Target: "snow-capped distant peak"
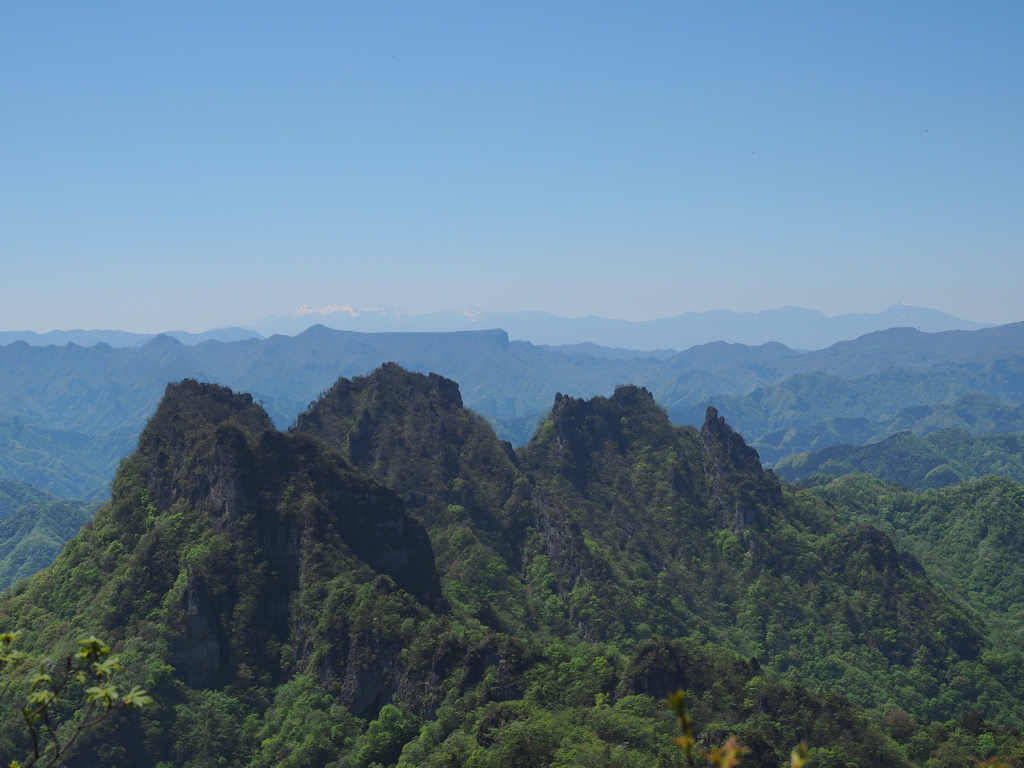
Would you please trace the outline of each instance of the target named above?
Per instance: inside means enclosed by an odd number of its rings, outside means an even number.
[[[320,308],[313,308],[303,304],[289,315],[293,317],[303,317],[309,315],[318,315],[322,318],[336,314],[345,314],[352,318],[356,317],[361,313],[348,305],[340,305],[334,304],[330,305],[326,305]]]
[[[378,307],[370,308],[363,310],[364,313],[369,314],[371,313],[378,316],[387,317],[406,320],[410,318],[409,314],[402,310],[388,305],[383,305]]]
[[[470,322],[481,322],[487,315],[486,311],[476,308],[467,308],[469,309],[457,310],[457,313]]]

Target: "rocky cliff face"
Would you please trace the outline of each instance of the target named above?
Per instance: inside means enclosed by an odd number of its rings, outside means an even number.
[[[71,590],[41,593],[40,600],[66,614],[72,604],[103,620],[108,637],[131,637],[156,620],[165,627],[166,658],[182,682],[194,690],[241,685],[257,668],[266,683],[285,680],[296,668],[305,668],[327,682],[345,683],[352,703],[367,698],[350,663],[350,647],[372,642],[353,626],[351,590],[370,589],[365,599],[398,599],[405,614],[428,611],[440,602],[440,586],[431,545],[423,524],[406,513],[399,496],[348,466],[340,456],[309,435],[279,433],[252,398],[215,385],[188,380],[168,386],[160,406],[141,435],[137,450],[120,468],[111,502],[55,566],[56,572],[94,573],[90,580],[74,577]]]
[[[292,600],[302,587],[313,548],[339,547],[428,605],[436,604],[441,594],[429,541],[422,524],[407,515],[395,493],[350,470],[341,459],[310,436],[278,433],[249,395],[237,395],[225,388],[188,380],[168,387],[163,402],[140,437],[138,457],[144,465],[152,514],[158,517],[186,508],[203,514],[211,535],[224,550],[218,571],[188,570],[174,622],[180,633],[172,644],[173,661],[183,678],[191,686],[216,686],[240,663],[257,658],[267,643],[288,643],[298,618]],[[238,608],[247,602],[252,606],[243,614]]]
[[[773,472],[763,470],[757,453],[710,407],[701,429],[674,427],[646,389],[618,387],[610,398],[556,397],[549,421],[520,453],[521,464],[531,483],[536,529],[541,536],[554,590],[563,599],[569,624],[588,637],[630,636],[640,641],[653,626],[657,635],[685,636],[706,622],[733,624],[733,635],[749,637],[753,647],[776,649],[764,655],[786,668],[800,653],[790,627],[810,624],[825,632],[839,626],[866,655],[879,653],[893,664],[911,664],[917,648],[939,657],[950,652],[971,660],[979,653],[980,631],[927,582],[913,558],[898,555],[891,539],[875,529],[844,531],[828,508],[788,496]],[[814,605],[811,614],[790,614],[787,604]],[[850,597],[851,591],[871,596],[868,605]],[[925,625],[944,627],[939,636],[920,630]],[[616,612],[615,606],[630,605],[633,610]],[[766,616],[754,624],[743,617]],[[887,634],[882,626],[897,627]]]
[[[507,442],[497,440],[490,426],[478,415],[464,407],[457,383],[436,374],[424,375],[407,371],[390,362],[367,376],[340,380],[296,420],[295,433],[313,435],[340,451],[353,465],[400,494],[408,508],[431,525],[439,513],[452,504],[465,507],[476,528],[496,533],[507,527],[501,511],[519,475],[515,453]]]
[[[355,466],[398,493],[409,512],[423,521],[431,537],[447,599],[446,606],[455,612],[470,611],[487,626],[517,632],[508,621],[511,614],[520,611],[512,604],[523,587],[517,575],[522,565],[522,545],[533,516],[529,502],[529,485],[518,467],[518,458],[508,443],[497,439],[492,428],[483,418],[463,406],[458,384],[439,375],[412,373],[390,363],[364,377],[341,379],[300,417],[292,432],[313,436],[338,450]]]
[[[771,471],[763,472],[757,451],[746,444],[742,437],[731,429],[715,408],[708,406],[699,438],[704,474],[708,482],[709,503],[715,511],[718,527],[731,529],[735,535],[742,538],[744,529],[753,526],[760,527],[760,523],[783,503],[781,486]]]

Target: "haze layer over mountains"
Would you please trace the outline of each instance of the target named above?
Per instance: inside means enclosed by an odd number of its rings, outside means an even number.
[[[818,311],[794,307],[758,312],[711,311],[685,313],[675,317],[635,321],[597,317],[568,318],[537,311],[493,312],[476,309],[412,314],[390,307],[358,310],[346,305],[330,305],[315,310],[305,306],[291,313],[199,333],[172,331],[165,333],[190,346],[208,340],[231,341],[282,334],[293,336],[318,323],[339,330],[367,332],[443,332],[503,328],[513,340],[525,340],[542,345],[571,345],[584,344],[657,353],[666,357],[675,351],[715,341],[756,345],[774,341],[799,350],[820,349],[842,340],[893,327],[911,327],[931,333],[949,330],[975,330],[989,325],[959,318],[939,311],[900,304],[878,313],[855,313],[829,317]],[[0,331],[0,345],[22,340],[37,346],[72,343],[87,346],[103,342],[115,347],[140,346],[157,334],[109,330],[71,330],[40,333],[29,331]]]
[[[987,326],[930,309],[897,304],[880,313],[856,313],[829,317],[819,311],[793,307],[757,312],[737,312],[725,310],[686,313],[674,317],[633,321],[595,317],[566,318],[540,311],[492,312],[477,309],[419,314],[411,314],[389,307],[359,311],[343,304],[315,309],[304,306],[290,315],[269,317],[247,325],[267,336],[277,333],[295,335],[316,322],[335,329],[368,332],[408,331],[439,332],[501,328],[513,339],[530,341],[536,344],[559,345],[590,343],[606,347],[648,351],[657,350],[684,350],[696,345],[719,341],[757,345],[773,341],[801,350],[820,349],[842,340],[893,327],[913,327],[926,332],[953,330],[974,330]]]

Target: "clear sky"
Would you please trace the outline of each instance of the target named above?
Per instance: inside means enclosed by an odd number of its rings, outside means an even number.
[[[757,310],[797,304],[835,314],[909,302],[988,322],[1024,320],[1024,4],[1018,2],[516,3],[95,3],[11,2],[0,5],[0,329],[107,328],[196,331],[311,304],[391,305],[415,312],[468,307],[643,319],[709,309]]]

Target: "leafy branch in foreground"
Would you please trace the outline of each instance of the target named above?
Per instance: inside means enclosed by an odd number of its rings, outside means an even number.
[[[696,768],[696,764],[693,749],[695,741],[692,728],[692,719],[687,709],[685,691],[680,690],[668,696],[668,706],[677,716],[683,735],[673,741],[682,748],[688,768]],[[738,742],[735,735],[731,735],[723,745],[714,747],[709,750],[699,749],[698,754],[720,768],[734,768],[740,764],[742,755],[749,750]],[[809,759],[809,751],[806,744],[802,743],[792,750],[791,761],[792,768],[803,768]]]
[[[92,636],[81,641],[78,653],[66,655],[62,671],[55,677],[47,671],[48,661],[44,660],[29,678],[29,690],[19,714],[28,728],[32,743],[32,754],[23,762],[15,760],[9,761],[8,768],[49,768],[68,752],[82,733],[100,724],[115,710],[137,708],[153,703],[146,691],[136,685],[123,697],[113,682],[121,668],[116,656],[110,656],[110,648],[101,640]],[[92,685],[84,690],[85,700],[76,715],[77,723],[63,728],[54,721],[54,711],[70,682]],[[0,672],[11,672],[27,655],[11,648],[19,633],[0,633]],[[14,681],[10,676],[0,689],[0,695],[9,700]]]
[[[686,708],[686,693],[680,689],[675,693],[668,696],[668,706],[677,716],[683,735],[673,740],[682,749],[689,768],[695,768],[696,763],[693,752],[694,740],[692,729],[692,720]]]
[[[693,734],[692,719],[687,709],[685,691],[679,690],[667,697],[669,707],[677,716],[683,735],[673,740],[682,749],[688,768],[697,768],[694,750],[695,739]],[[749,750],[739,743],[735,735],[731,735],[724,744],[718,747],[713,747],[709,750],[701,749],[697,750],[699,755],[720,768],[735,768],[741,764],[741,756]],[[810,759],[810,751],[806,744],[802,742],[792,750],[790,761],[791,768],[805,768]],[[991,757],[985,761],[974,756],[971,761],[979,768],[1012,768],[999,757]]]

